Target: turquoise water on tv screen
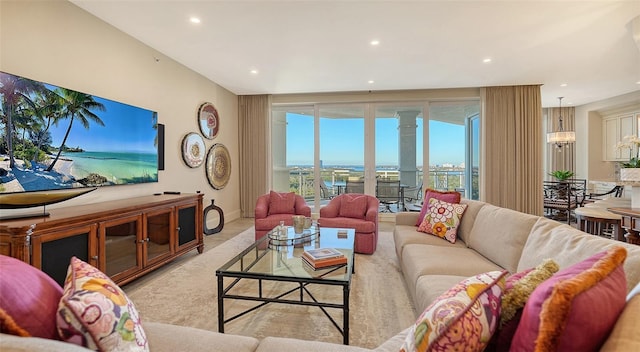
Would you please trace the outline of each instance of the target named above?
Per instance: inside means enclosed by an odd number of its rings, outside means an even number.
[[[86,177],[91,173],[95,173],[104,176],[111,182],[115,184],[128,184],[146,182],[157,182],[158,178],[157,163],[157,155],[150,153],[124,152],[75,152],[73,153],[62,153],[61,158],[73,160],[73,162],[69,167],[68,173],[74,176],[76,180]]]

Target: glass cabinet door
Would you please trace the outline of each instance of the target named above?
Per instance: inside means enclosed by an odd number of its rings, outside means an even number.
[[[163,210],[157,212],[145,214],[146,234],[145,245],[143,250],[145,261],[145,266],[154,261],[159,260],[167,256],[171,255],[172,251],[171,244],[172,243],[171,238],[174,233],[175,226],[173,222],[172,210]]]
[[[62,286],[63,286],[72,255],[94,266],[98,266],[96,225],[88,225],[56,231],[39,236],[34,236],[33,244],[32,265],[46,273]]]
[[[134,273],[143,267],[142,259],[142,246],[144,243],[144,238],[142,238],[142,223],[140,215],[137,215],[109,221],[101,222],[99,226],[99,230],[100,236],[104,238],[104,253],[100,256],[104,263],[103,271],[115,281]]]

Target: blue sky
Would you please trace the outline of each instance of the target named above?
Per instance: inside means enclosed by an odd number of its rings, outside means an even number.
[[[362,165],[364,156],[364,119],[325,119],[321,118],[320,127],[320,157],[324,165]],[[430,121],[430,161],[431,165],[438,164],[451,163],[457,165],[464,162],[464,141],[465,137],[464,126],[432,121]],[[287,114],[287,165],[312,165],[314,144],[313,137],[313,117],[306,115]],[[393,118],[376,119],[376,165],[398,165],[398,138],[397,119]],[[417,132],[418,166],[422,165],[422,122],[420,118]]]
[[[80,147],[86,151],[137,152],[156,153],[154,142],[156,131],[153,127],[153,111],[148,110],[94,96],[95,101],[105,105],[105,111],[92,111],[104,121],[105,127],[90,121],[89,129],[85,129],[79,121],[74,121],[72,129],[66,143],[67,147]],[[59,146],[69,125],[70,119],[66,119],[59,122],[57,126],[53,125],[50,129],[54,147]],[[55,88],[47,85],[49,89]]]

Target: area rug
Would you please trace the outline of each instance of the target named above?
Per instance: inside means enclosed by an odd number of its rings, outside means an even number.
[[[254,229],[250,228],[225,242],[200,254],[190,253],[172,263],[125,286],[124,290],[133,301],[143,320],[195,327],[218,332],[217,309],[217,285],[215,270],[251,244],[254,238]],[[352,279],[350,295],[350,344],[367,348],[374,348],[415,322],[415,312],[405,287],[396,256],[391,232],[380,232],[377,251],[372,255],[356,255],[356,272]],[[276,336],[337,343],[342,343],[342,336],[318,307],[295,306],[280,304],[270,304],[225,325],[225,333],[256,337]],[[233,314],[256,303],[226,300],[225,312]],[[342,312],[331,308],[329,313],[342,325]],[[335,292],[319,292],[320,296],[342,295],[337,286]]]

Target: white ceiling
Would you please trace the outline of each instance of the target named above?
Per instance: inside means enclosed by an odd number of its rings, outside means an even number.
[[[316,1],[116,0],[70,0],[71,2],[238,95],[449,88],[531,84],[542,84],[543,107],[558,106],[558,96],[563,96],[563,106],[584,104],[640,90],[640,47],[633,39],[631,21],[640,14],[640,1],[481,1]],[[201,18],[200,25],[189,22],[192,15]],[[381,42],[376,47],[369,44],[375,39]],[[492,58],[492,63],[483,63],[484,58]]]

